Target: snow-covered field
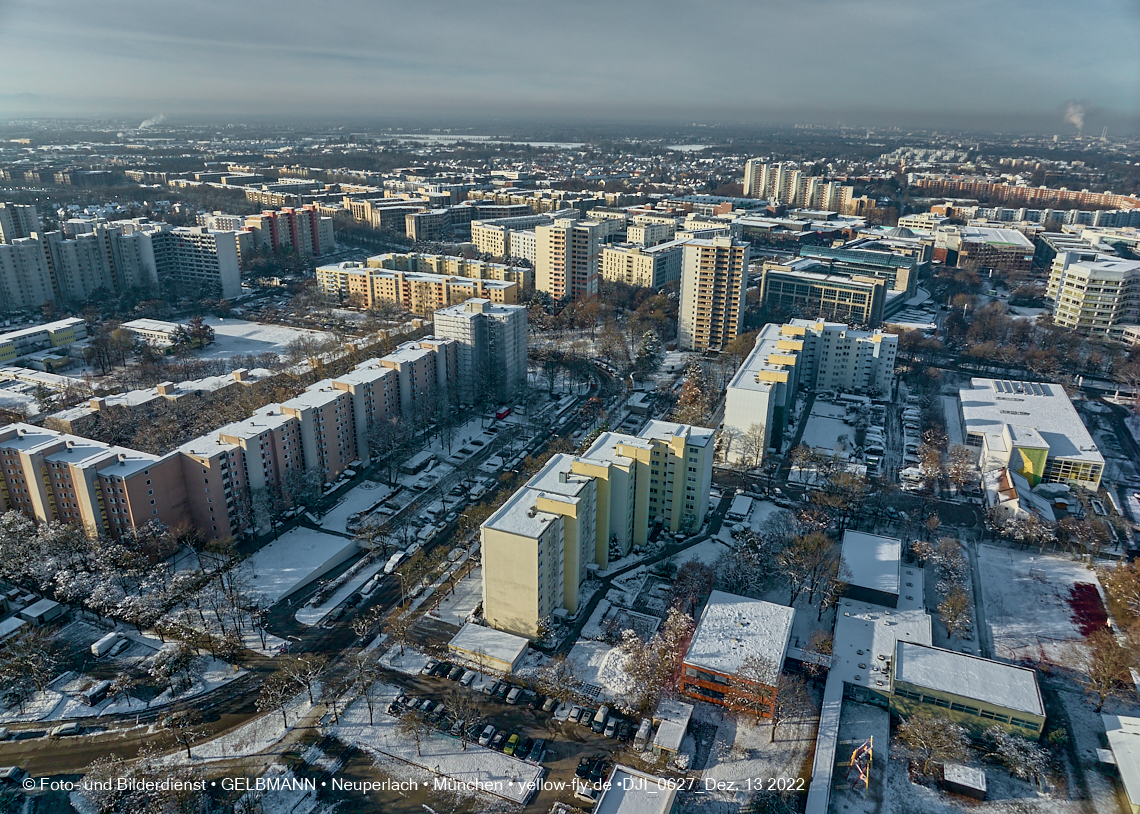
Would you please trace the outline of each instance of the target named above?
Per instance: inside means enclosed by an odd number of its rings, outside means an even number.
[[[379,690],[375,704],[374,724],[370,726],[367,705],[360,698],[340,714],[340,725],[329,726],[329,733],[344,742],[376,755],[387,756],[452,779],[460,786],[473,792],[483,791],[522,805],[543,774],[542,767],[469,743],[464,751],[458,739],[433,732],[422,736],[418,748],[414,738],[399,731],[397,717],[387,715],[384,711],[399,693],[398,688],[385,684]]]
[[[419,675],[421,670],[427,663],[429,657],[406,645],[402,647],[398,645],[393,645],[378,660],[380,665],[391,670],[409,675]]]
[[[848,447],[854,443],[855,429],[842,421],[847,412],[843,406],[817,401],[813,405],[802,438],[802,443],[827,455],[844,452],[838,440],[839,436],[846,434],[849,438]]]
[[[432,617],[450,625],[461,627],[464,622],[482,601],[482,585],[481,566],[477,566],[464,578],[457,584],[452,592],[441,600],[436,608],[428,614]]]
[[[628,695],[633,689],[631,681],[625,670],[626,655],[618,648],[596,641],[577,641],[571,650],[567,658],[573,665],[575,675],[585,686],[586,694],[595,697],[598,701],[622,704],[629,702]]]
[[[391,487],[370,480],[366,480],[346,493],[340,502],[327,512],[321,520],[322,528],[331,531],[343,533],[348,533],[346,526],[350,515],[366,511],[379,502],[387,498],[393,491]]]
[[[227,359],[236,355],[259,354],[269,352],[284,354],[288,345],[298,338],[307,336],[322,341],[333,339],[332,334],[320,331],[248,322],[234,318],[205,317],[205,322],[215,330],[215,341],[195,355],[200,358],[213,359]]]
[[[1057,663],[1063,659],[1071,643],[1082,639],[1070,600],[1074,584],[1092,584],[1103,599],[1103,592],[1095,573],[1083,564],[1060,557],[982,545],[977,548],[986,620],[991,631],[996,658]]]
[[[251,588],[271,602],[275,602],[297,589],[311,582],[326,571],[349,558],[357,549],[356,543],[343,537],[327,534],[299,525],[255,553],[247,562],[247,567],[251,568],[252,579]]]

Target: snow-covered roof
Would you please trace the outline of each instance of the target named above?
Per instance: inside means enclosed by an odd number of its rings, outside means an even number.
[[[900,641],[896,648],[893,670],[895,680],[916,686],[968,698],[999,707],[1042,717],[1046,714],[1033,670],[930,646]]]
[[[704,447],[711,444],[715,437],[715,431],[707,428],[664,421],[656,420],[649,422],[640,434],[640,438],[667,441],[677,436],[684,435],[688,444]]]
[[[593,810],[594,814],[667,814],[673,809],[676,793],[676,784],[667,782],[662,778],[622,765],[616,765],[611,773],[605,788]]]
[[[849,584],[895,595],[900,594],[901,543],[899,539],[850,530],[846,530],[843,537],[841,559],[841,579]]]
[[[1102,719],[1106,732],[1108,742],[1120,774],[1121,781],[1130,803],[1134,808],[1140,804],[1140,718],[1103,714]]]
[[[658,730],[653,742],[654,747],[675,753],[679,751],[687,730],[694,709],[694,705],[672,699],[661,699],[653,715],[654,721],[659,721]]]
[[[1047,446],[1051,457],[1059,457],[1103,464],[1104,459],[1061,385],[1054,383],[1041,383],[973,378],[970,387],[958,391],[966,434],[984,435],[989,449],[1006,451],[1003,433],[1006,427],[1010,427],[1013,438],[1023,437],[1029,447]]]
[[[42,598],[30,606],[19,612],[25,619],[39,617],[59,607],[60,603],[50,599]]]
[[[909,593],[900,595],[897,608],[889,608],[845,598],[840,602],[834,633],[833,653],[831,659],[831,674],[840,677],[845,683],[869,688],[885,695],[890,692],[889,660],[893,659],[897,641],[906,641],[928,644],[932,642],[931,619],[924,609],[922,595],[923,569],[908,567],[903,570],[904,586]]]
[[[490,660],[512,665],[524,654],[529,644],[528,639],[491,628],[467,622],[448,643],[448,648],[469,653],[479,653],[484,655]]]
[[[948,763],[944,765],[943,775],[945,782],[983,791],[987,789],[985,773],[983,769],[955,763]]]
[[[774,686],[783,665],[795,611],[790,607],[715,590],[710,595],[691,641],[684,663],[725,675],[735,675],[748,656],[755,655],[769,664],[768,685]]]

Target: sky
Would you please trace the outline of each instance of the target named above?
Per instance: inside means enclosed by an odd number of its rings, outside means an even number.
[[[485,0],[457,2],[438,0],[307,0],[108,0],[87,4],[64,0],[0,0],[0,118],[32,116],[95,116],[242,121],[243,117],[345,121],[424,119],[461,126],[475,120],[778,124],[795,123],[1074,132],[1065,111],[1084,110],[1085,131],[1140,131],[1140,3],[1135,0],[719,0],[712,2],[661,0]]]

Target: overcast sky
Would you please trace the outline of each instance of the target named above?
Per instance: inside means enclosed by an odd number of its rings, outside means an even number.
[[[243,115],[365,120],[422,117],[462,125],[473,116],[549,120],[778,123],[794,122],[1073,131],[1064,114],[1068,103],[1079,101],[1086,111],[1087,131],[1140,126],[1140,3],[1135,0],[708,0],[560,0],[435,2],[368,0],[106,0],[84,4],[59,0],[0,0],[0,115],[97,115],[241,120]]]

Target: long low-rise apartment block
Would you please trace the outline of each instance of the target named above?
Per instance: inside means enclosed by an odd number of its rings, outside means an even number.
[[[537,636],[541,620],[574,614],[578,609],[579,588],[591,567],[606,568],[612,557],[619,557],[646,543],[651,527],[657,525],[669,530],[698,529],[707,513],[711,481],[714,432],[709,429],[654,420],[639,436],[603,432],[583,455],[557,454],[482,525],[484,617],[492,627],[527,637]]]
[[[411,313],[425,314],[460,303],[472,298],[482,298],[497,304],[518,304],[518,286],[515,282],[372,268],[349,261],[334,265],[317,267],[316,272],[319,287],[327,293],[352,302],[363,308],[372,308],[381,303],[391,303]]]
[[[973,378],[969,387],[959,390],[959,414],[961,429],[957,437],[964,438],[967,446],[977,448],[982,473],[1004,468],[1021,475],[1033,486],[1043,482],[1071,483],[1094,491],[1098,489],[1106,462],[1061,384]]]

